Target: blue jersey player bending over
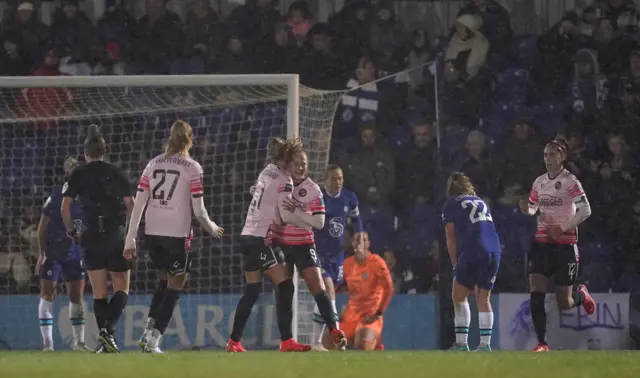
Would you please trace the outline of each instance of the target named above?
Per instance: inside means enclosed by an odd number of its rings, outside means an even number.
[[[85,318],[82,299],[85,285],[85,274],[80,247],[69,238],[61,216],[62,189],[57,187],[45,202],[38,227],[39,255],[36,271],[40,278],[40,300],[38,308],[39,319],[44,351],[53,351],[54,347],[52,338],[53,320],[53,303],[57,282],[63,279],[66,283],[70,302],[69,307],[69,315],[73,332],[73,349],[78,350],[91,350],[85,346],[84,334]],[[77,225],[78,229],[82,229],[83,213],[80,204],[76,202],[72,206],[73,221]],[[70,157],[63,163],[66,177],[79,165],[77,160]]]
[[[493,325],[493,314],[490,302],[490,296],[498,271],[501,254],[501,244],[488,205],[476,195],[473,185],[468,177],[458,172],[453,172],[447,180],[447,200],[442,209],[442,217],[445,225],[447,249],[454,269],[452,294],[455,313],[454,319],[456,336],[456,343],[451,350],[469,351],[468,342],[468,335],[471,317],[469,304],[467,298],[471,290],[476,290],[479,321],[480,340],[479,351],[491,351],[490,342]]]
[[[361,239],[363,234],[363,225],[359,213],[357,196],[352,192],[343,188],[344,178],[343,172],[339,166],[332,164],[326,169],[325,187],[321,190],[325,201],[326,214],[324,227],[320,230],[315,230],[315,237],[317,253],[321,263],[321,268],[327,292],[332,304],[335,317],[337,322],[338,316],[335,298],[335,288],[343,283],[344,237],[345,228],[349,217],[354,226],[355,238]],[[316,305],[313,312],[315,349],[321,351],[327,350],[322,346],[322,338],[325,328],[324,323]]]

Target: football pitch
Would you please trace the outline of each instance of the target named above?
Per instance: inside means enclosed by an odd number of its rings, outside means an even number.
[[[132,352],[126,352],[119,355],[89,354],[69,352],[0,352],[0,378],[47,377],[52,378],[87,377],[112,378],[159,378],[163,377],[180,378],[212,377],[239,378],[271,377],[276,378],[376,378],[380,377],[407,378],[502,378],[551,377],[555,378],[640,377],[640,352],[621,352],[589,351],[570,352],[566,351],[555,351],[543,354],[536,354],[529,352],[513,352],[471,353],[429,351],[421,352],[358,352],[300,353],[254,352],[233,355],[221,352],[200,351],[196,352],[170,352],[164,355],[148,355]]]

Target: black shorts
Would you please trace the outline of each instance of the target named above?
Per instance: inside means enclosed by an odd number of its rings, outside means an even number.
[[[150,258],[157,268],[166,271],[172,276],[186,274],[190,272],[192,260],[190,248],[190,239],[177,237],[150,235],[145,235],[145,242]]]
[[[554,284],[560,286],[569,286],[574,284],[578,275],[579,261],[579,255],[577,245],[573,244],[556,244],[534,243],[528,255],[528,270],[529,274],[542,274],[548,278],[554,275]]]
[[[125,259],[123,255],[124,243],[124,235],[123,230],[115,230],[107,232],[84,232],[81,237],[81,244],[84,262],[88,271],[92,271],[106,269],[112,272],[124,272],[131,269],[131,263]]]
[[[301,272],[310,267],[316,267],[320,268],[321,264],[317,256],[315,244],[304,244],[306,245],[288,246],[283,246],[284,260],[288,268],[291,269],[295,265],[299,272]]]
[[[244,258],[244,271],[247,272],[259,271],[263,272],[269,269],[275,265],[281,263],[283,260],[281,250],[265,245],[265,238],[247,235],[240,235],[240,244]]]

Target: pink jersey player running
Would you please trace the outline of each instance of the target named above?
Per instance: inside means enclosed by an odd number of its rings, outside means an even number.
[[[305,352],[311,350],[311,346],[298,343],[293,338],[291,327],[292,321],[292,302],[295,289],[292,279],[286,273],[279,254],[272,247],[270,241],[271,226],[279,217],[279,208],[284,209],[285,199],[290,198],[293,190],[293,182],[288,168],[296,152],[303,150],[299,140],[284,140],[272,137],[267,148],[269,163],[260,173],[252,189],[253,198],[248,209],[244,227],[241,233],[240,242],[243,255],[246,284],[243,295],[237,305],[231,335],[226,347],[227,352],[247,352],[241,344],[242,335],[253,307],[261,294],[263,273],[268,276],[276,288],[276,310],[278,326],[281,334],[280,351],[285,352]]]
[[[192,236],[191,219],[192,209],[200,225],[209,233],[216,237],[222,236],[224,230],[210,219],[203,201],[204,190],[202,180],[203,170],[199,163],[190,157],[188,152],[193,142],[192,126],[183,121],[176,121],[173,125],[165,153],[151,159],[144,170],[140,180],[125,245],[124,256],[128,259],[133,259],[136,254],[136,240],[140,221],[146,206],[145,223],[145,243],[152,261],[156,265],[160,282],[154,295],[150,306],[146,329],[139,342],[142,351],[148,353],[162,353],[158,346],[161,338],[169,323],[191,267],[191,252],[190,248]]]
[[[303,150],[294,155],[291,165],[294,186],[292,197],[288,202],[285,211],[280,213],[281,217],[285,224],[276,223],[273,230],[275,243],[282,246],[286,265],[290,276],[293,276],[293,268],[296,267],[305,281],[316,302],[320,314],[328,329],[334,344],[338,349],[345,349],[347,340],[343,332],[339,330],[337,322],[337,315],[329,298],[320,267],[321,263],[317,255],[313,229],[321,230],[324,226],[325,220],[325,206],[322,192],[319,186],[308,177],[308,156]]]
[[[546,321],[545,298],[549,278],[553,276],[556,289],[556,300],[560,309],[569,309],[582,305],[587,314],[592,314],[595,310],[595,302],[584,285],[578,285],[574,290],[579,264],[579,255],[577,246],[578,226],[592,214],[588,200],[580,182],[576,177],[563,167],[568,153],[568,144],[563,140],[553,140],[544,147],[544,160],[547,172],[536,179],[531,190],[528,201],[520,201],[520,208],[526,215],[534,215],[539,212],[538,224],[534,243],[528,255],[530,287],[530,310],[538,342],[533,352],[545,352],[549,350],[546,340]]]

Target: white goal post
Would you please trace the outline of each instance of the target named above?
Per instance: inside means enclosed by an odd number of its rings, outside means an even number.
[[[193,273],[187,293],[181,299],[164,341],[166,348],[222,347],[228,337],[235,307],[243,286],[242,259],[235,242],[250,199],[249,188],[266,159],[265,146],[269,136],[300,137],[309,156],[311,178],[320,182],[328,161],[332,125],[343,91],[322,91],[300,86],[298,74],[252,75],[0,77],[0,209],[8,210],[8,221],[0,224],[0,255],[9,250],[9,258],[0,260],[0,347],[3,343],[13,349],[39,349],[40,343],[37,316],[37,281],[31,270],[25,277],[25,267],[32,269],[37,250],[35,230],[41,205],[53,188],[60,185],[61,163],[68,155],[80,156],[87,125],[94,123],[103,128],[108,148],[107,160],[123,168],[133,183],[150,157],[161,152],[171,123],[177,119],[184,119],[195,129],[194,156],[205,168],[205,202],[213,219],[231,233],[218,243],[199,232],[194,240],[194,250],[199,251],[192,269]],[[118,331],[123,347],[133,347],[141,331],[155,281],[153,267],[141,258],[132,274],[131,297]],[[249,348],[277,346],[278,338],[272,296],[266,292],[249,322],[246,337]],[[313,298],[306,293],[306,285],[295,285],[293,332],[300,341],[311,342]],[[70,326],[66,308],[69,300],[58,296],[54,313],[54,338],[60,350],[69,342]],[[95,328],[90,300],[86,300],[87,308],[87,341],[91,343]]]

